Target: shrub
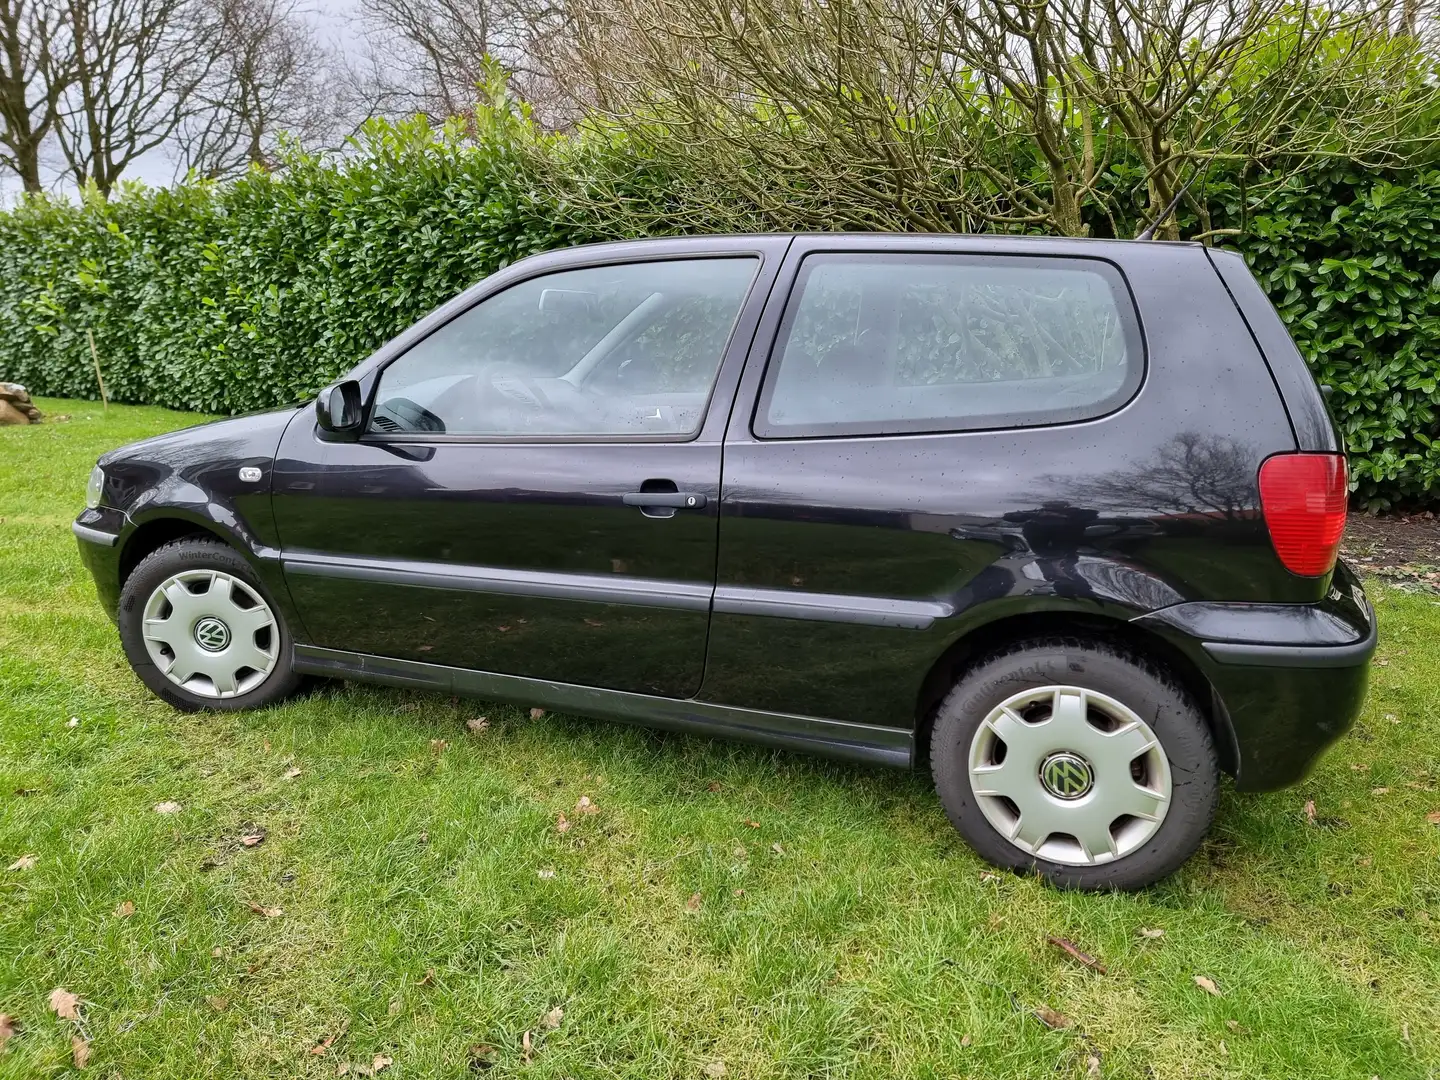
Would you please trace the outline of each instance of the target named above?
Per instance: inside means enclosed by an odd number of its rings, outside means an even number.
[[[1313,170],[1286,183],[1249,222],[1237,246],[1279,310],[1319,382],[1331,386],[1330,407],[1350,453],[1352,480],[1361,501],[1376,508],[1435,500],[1440,490],[1440,451],[1436,409],[1440,406],[1440,170],[1410,175],[1402,184],[1344,166]],[[1238,216],[1238,204],[1225,208],[1231,221]]]
[[[535,252],[591,239],[574,226],[557,225],[552,206],[536,199],[507,134],[467,144],[415,122],[397,127],[377,124],[367,129],[359,154],[335,161],[295,154],[280,175],[255,172],[230,185],[194,183],[167,190],[130,189],[106,202],[92,197],[79,204],[31,199],[0,217],[0,373],[41,393],[94,398],[97,391],[88,337],[92,333],[109,392],[116,400],[230,414],[290,403],[318,389],[431,308],[493,271]]]
[[[29,199],[0,217],[0,376],[43,394],[96,397],[90,334],[114,399],[227,414],[287,404],[314,392],[445,299],[508,263],[536,252],[646,229],[666,231],[695,218],[676,198],[694,185],[671,183],[659,163],[647,168],[621,140],[597,132],[585,137],[540,137],[523,114],[502,107],[478,111],[471,128],[434,131],[422,122],[368,126],[353,153],[335,159],[293,153],[279,174],[253,173],[231,184],[190,183],[169,190],[127,189],[106,202]],[[1258,208],[1233,180],[1207,183],[1205,197],[1215,226],[1242,228],[1236,243],[1280,310],[1320,382],[1332,385],[1331,407],[1349,447],[1358,500],[1373,507],[1435,501],[1440,484],[1436,420],[1440,381],[1440,171],[1381,177],[1341,164],[1295,175]],[[556,161],[605,173],[605,198],[624,200],[623,213],[607,213],[604,199],[567,202],[546,167]],[[863,213],[853,220],[837,209],[835,228],[864,227]],[[754,228],[786,226],[757,215]]]

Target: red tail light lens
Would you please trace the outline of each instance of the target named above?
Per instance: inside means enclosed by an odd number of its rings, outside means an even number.
[[[1347,478],[1345,458],[1341,454],[1293,453],[1274,456],[1264,461],[1259,471],[1259,485],[1263,514],[1277,555],[1290,572],[1303,576],[1322,576],[1333,569],[1346,519],[1347,507]]]

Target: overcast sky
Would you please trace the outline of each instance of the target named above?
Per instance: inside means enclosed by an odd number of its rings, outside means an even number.
[[[350,55],[359,55],[363,46],[355,13],[355,0],[310,0],[308,15],[316,24],[322,39],[328,45]],[[121,179],[162,186],[173,182],[176,166],[164,146],[139,157],[127,167]],[[61,168],[62,162],[57,152],[52,150],[44,180],[54,190],[73,193],[75,188],[66,178]],[[21,192],[22,186],[12,172],[0,170],[0,203],[9,203]]]

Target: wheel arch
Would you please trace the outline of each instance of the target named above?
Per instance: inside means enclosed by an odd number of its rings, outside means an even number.
[[[164,545],[188,537],[215,538],[245,555],[243,547],[216,526],[176,514],[152,517],[138,524],[125,540],[121,550],[118,568],[119,586],[123,588],[130,575],[142,560]]]
[[[928,764],[929,734],[938,705],[963,674],[983,657],[1016,642],[1031,638],[1061,636],[1096,638],[1121,645],[1157,663],[1171,673],[1194,698],[1211,731],[1222,769],[1233,776],[1238,764],[1237,744],[1228,714],[1209,680],[1184,652],[1159,635],[1122,618],[1085,612],[1057,610],[1005,615],[974,627],[952,642],[934,662],[922,682],[916,703],[913,760],[918,768]]]

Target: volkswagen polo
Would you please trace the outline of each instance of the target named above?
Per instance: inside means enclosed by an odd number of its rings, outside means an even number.
[[[1174,871],[1197,849],[1211,822],[1222,773],[1247,792],[1294,784],[1356,717],[1377,632],[1358,580],[1336,557],[1346,513],[1346,465],[1322,395],[1276,313],[1238,256],[1196,245],[1010,237],[801,235],[676,238],[575,248],[534,257],[487,278],[384,345],[307,406],[225,420],[124,447],[101,458],[73,532],[137,677],[177,709],[242,709],[276,703],[318,675],[501,700],[930,771],[947,817],[985,859],[1074,888],[1136,888]]]

